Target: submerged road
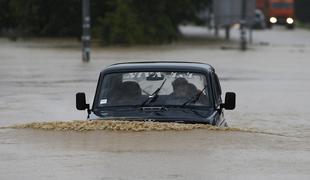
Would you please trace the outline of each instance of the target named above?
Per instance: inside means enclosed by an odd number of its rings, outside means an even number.
[[[88,94],[88,102],[92,101],[99,72],[109,64],[128,61],[174,60],[206,62],[214,66],[221,79],[223,92],[232,91],[237,92],[237,110],[225,112],[228,122],[232,127],[253,128],[281,135],[273,135],[254,133],[213,131],[205,130],[153,132],[110,132],[106,131],[82,133],[29,130],[0,129],[0,179],[144,179],[310,179],[310,112],[308,108],[310,85],[310,31],[299,29],[292,31],[280,27],[270,30],[254,32],[254,41],[247,52],[237,51],[236,42],[239,35],[237,31],[232,31],[232,42],[228,43],[210,38],[211,33],[202,28],[184,27],[182,29],[189,37],[183,41],[170,45],[125,48],[121,47],[95,48],[92,52],[92,59],[90,63],[82,63],[79,45],[74,42],[40,40],[11,42],[0,38],[0,126],[31,122],[63,120],[84,119],[87,114],[75,110],[75,93],[82,90]]]

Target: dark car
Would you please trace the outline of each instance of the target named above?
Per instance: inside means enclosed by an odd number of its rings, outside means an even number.
[[[227,126],[223,113],[223,109],[231,110],[235,108],[235,93],[227,92],[225,96],[225,102],[223,103],[221,98],[222,92],[219,80],[213,67],[207,64],[190,62],[167,62],[135,62],[114,64],[108,67],[101,72],[99,78],[92,108],[86,102],[85,93],[76,93],[76,108],[79,110],[87,110],[88,114],[88,119],[117,120],[153,121],[162,122],[199,123],[209,124],[219,126]]]

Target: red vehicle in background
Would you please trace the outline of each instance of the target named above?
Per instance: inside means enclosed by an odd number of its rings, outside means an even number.
[[[257,9],[260,9],[264,14],[266,18],[266,23],[269,28],[271,28],[273,24],[277,24],[286,25],[288,29],[293,29],[295,25],[294,0],[256,0],[256,5]]]

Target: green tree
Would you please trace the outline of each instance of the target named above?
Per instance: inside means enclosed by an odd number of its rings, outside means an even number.
[[[46,36],[79,36],[81,31],[81,9],[80,0],[68,0],[64,1],[60,0],[10,0],[9,5],[9,9],[11,12],[12,23],[19,35]]]
[[[296,15],[297,19],[301,21],[302,22],[306,23],[310,23],[310,11],[309,13],[310,1],[308,0],[296,0],[295,3],[295,7]]]
[[[0,0],[0,8],[1,6],[0,15],[0,30],[3,29],[9,28],[11,25],[12,27],[10,17],[11,15],[9,9],[9,0]]]
[[[100,38],[104,44],[140,44],[163,43],[171,42],[179,37],[180,33],[178,27],[181,23],[195,21],[197,12],[202,8],[204,8],[210,0],[141,0],[91,0],[92,30],[94,36]],[[56,37],[73,36],[80,37],[81,33],[81,0],[0,0],[0,30],[9,28],[14,30],[20,36],[43,36]]]
[[[142,0],[117,0],[111,2],[110,11],[105,14],[106,15],[100,18],[99,25],[101,29],[101,38],[105,44],[136,44],[163,43],[170,42],[178,38],[179,34],[178,25],[184,22],[194,21],[197,18],[196,13],[208,4],[209,0],[176,0],[172,1],[166,0],[150,0],[146,1]]]

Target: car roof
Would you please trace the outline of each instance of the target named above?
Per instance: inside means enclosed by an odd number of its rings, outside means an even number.
[[[174,61],[150,61],[146,62],[129,62],[113,64],[109,66],[100,73],[106,73],[136,71],[185,71],[200,72],[202,73],[207,72],[214,71],[214,69],[211,65],[204,63],[198,62],[194,62]]]

